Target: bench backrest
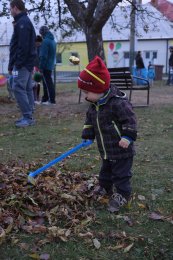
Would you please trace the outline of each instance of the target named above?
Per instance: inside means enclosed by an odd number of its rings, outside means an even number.
[[[116,84],[116,86],[120,89],[126,89],[131,88],[133,84],[133,80],[131,76],[130,69],[127,67],[120,67],[118,68],[108,68],[108,70],[110,74],[111,79],[110,83],[112,84]]]

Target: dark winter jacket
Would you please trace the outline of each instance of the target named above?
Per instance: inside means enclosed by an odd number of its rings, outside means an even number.
[[[8,70],[11,71],[13,70],[14,66],[18,69],[25,67],[30,71],[34,70],[33,69],[34,63],[36,56],[35,40],[36,36],[34,28],[30,20],[25,12],[23,12],[14,17],[15,22],[13,35],[12,36],[10,44],[10,54]]]
[[[107,94],[96,103],[91,103],[87,112],[86,116],[86,120],[82,134],[82,139],[94,139],[96,138],[99,151],[102,159],[106,159],[113,160],[126,158],[131,157],[135,154],[133,143],[136,139],[137,134],[136,117],[133,111],[130,103],[125,96],[125,94],[115,87],[111,87]],[[124,149],[119,146],[119,142],[122,136],[128,137],[132,141],[128,148]]]
[[[141,69],[145,68],[143,60],[140,54],[137,54],[135,59],[136,61],[136,65],[137,69]]]
[[[169,58],[169,66],[172,67],[173,67],[173,52],[171,52],[171,54]]]
[[[55,65],[56,57],[56,42],[55,42],[53,34],[51,32],[47,32],[40,47],[40,54],[39,52],[40,63],[39,68],[42,70],[53,70]]]

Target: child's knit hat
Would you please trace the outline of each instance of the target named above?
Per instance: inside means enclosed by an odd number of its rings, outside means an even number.
[[[96,56],[86,67],[80,74],[78,78],[78,86],[80,89],[95,93],[103,93],[110,88],[110,76],[109,72],[106,67],[106,66],[103,61],[100,57]]]

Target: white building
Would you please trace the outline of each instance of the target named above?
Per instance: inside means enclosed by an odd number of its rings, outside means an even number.
[[[163,17],[161,13],[150,4],[141,5],[144,10],[142,13],[138,12],[136,16],[136,34],[135,49],[136,51],[140,50],[146,67],[147,67],[150,61],[157,65],[163,65],[163,71],[168,72],[169,46],[173,44],[173,24],[164,17]],[[108,67],[114,67],[129,66],[130,32],[130,27],[129,23],[130,17],[130,6],[116,7],[113,14],[103,29],[103,39],[106,44],[107,52],[106,51],[107,63]],[[9,54],[9,45],[13,30],[12,19],[1,18],[0,25],[0,73],[7,73],[8,60]],[[73,37],[66,39],[66,42],[85,42],[85,35],[82,33],[76,33]],[[116,24],[116,28],[112,28],[112,22]],[[58,39],[59,32],[57,32],[57,37]]]

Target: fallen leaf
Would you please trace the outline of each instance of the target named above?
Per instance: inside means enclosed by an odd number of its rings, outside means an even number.
[[[93,242],[93,243],[96,249],[99,249],[101,246],[101,244],[96,237],[95,239],[94,237]]]
[[[133,226],[133,222],[132,221],[128,216],[124,216],[125,223],[126,221],[127,223],[131,228]]]
[[[49,228],[48,227],[49,233],[50,235],[56,238],[58,238],[62,240],[63,242],[67,242],[68,240],[69,235],[70,237],[71,232],[70,230],[64,229],[54,226],[53,226]]]
[[[124,249],[124,253],[126,253],[130,251],[134,244],[133,242],[132,244],[131,244],[125,248]]]
[[[61,193],[61,198],[66,199],[71,201],[75,201],[76,199],[76,197],[68,194],[63,193],[62,195]]]
[[[31,253],[33,254],[29,254],[29,257],[33,258],[31,259],[36,259],[40,260],[40,256],[36,253]]]
[[[88,238],[93,238],[94,234],[93,236],[93,233],[89,232],[85,233],[79,233],[78,236],[83,238],[87,237]]]
[[[6,234],[3,228],[1,226],[0,229],[0,243],[1,245],[4,241]]]
[[[141,195],[138,195],[138,199],[141,201],[145,201],[145,196]]]
[[[50,254],[45,253],[40,255],[40,260],[46,260],[50,259]]]
[[[146,209],[146,205],[141,203],[137,203],[139,207],[139,208]]]
[[[120,249],[124,248],[124,244],[125,243],[114,246],[109,246],[108,249],[111,250],[115,251]]]
[[[25,243],[19,243],[18,245],[21,249],[26,250],[28,250],[29,246],[29,244]]]
[[[160,212],[153,212],[149,214],[149,218],[153,220],[159,220],[163,221],[164,217],[164,216],[161,215]]]
[[[103,197],[101,197],[97,200],[102,204],[108,204],[109,200],[109,198],[105,196]]]
[[[173,215],[171,216],[169,216],[165,217],[165,220],[172,224],[173,224]]]

